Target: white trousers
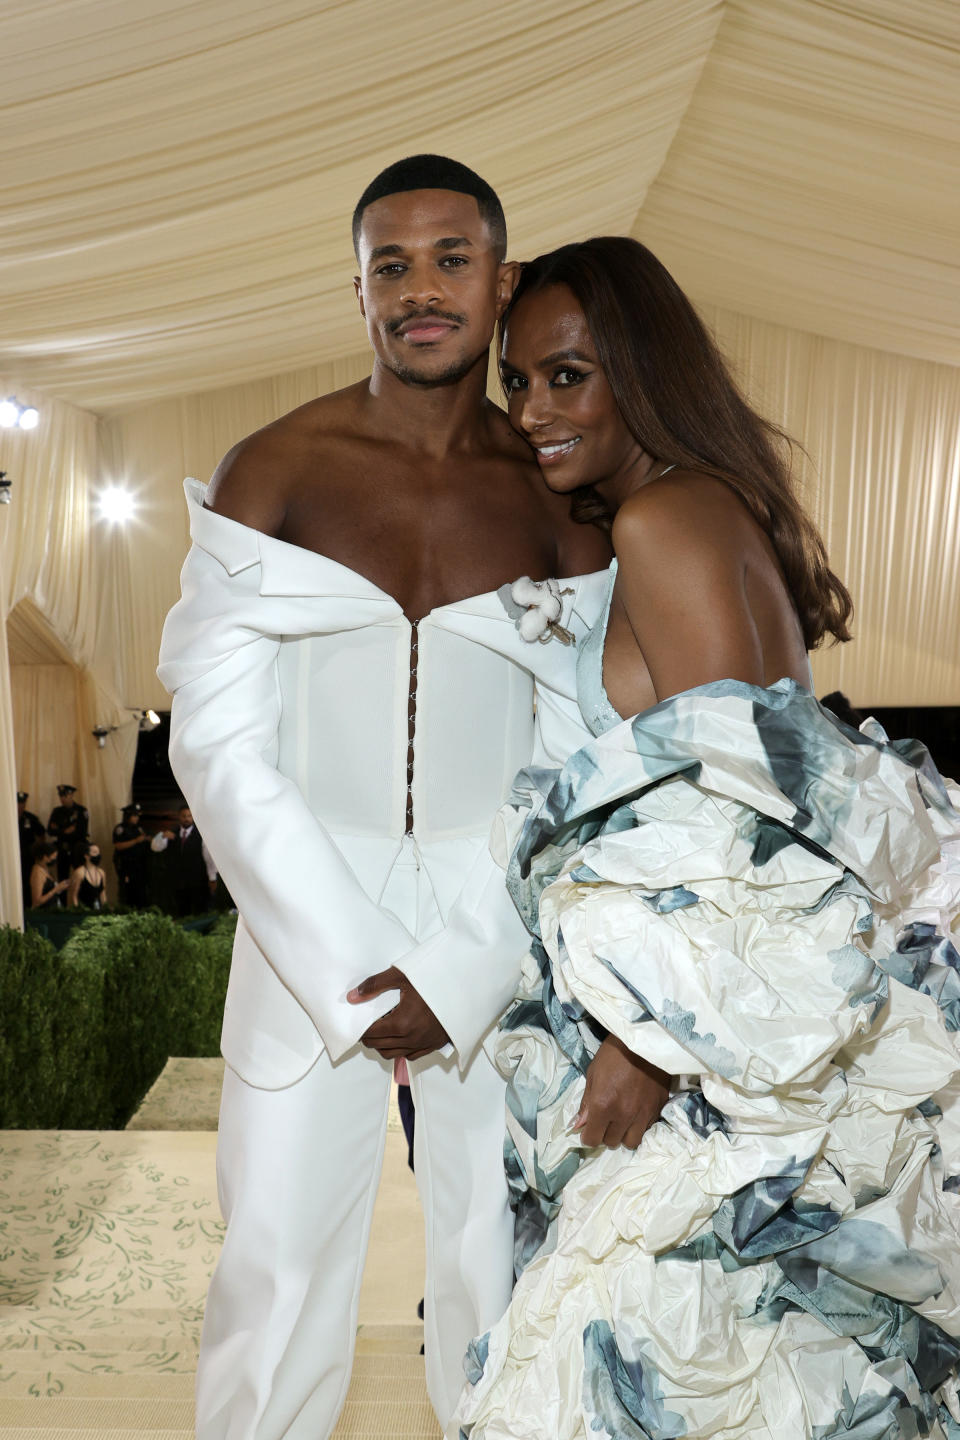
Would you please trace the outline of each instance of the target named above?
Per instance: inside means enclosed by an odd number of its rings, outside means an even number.
[[[326,1440],[333,1430],[348,1390],[355,1340],[359,1292],[385,1141],[392,1066],[359,1047],[333,1066],[325,1052],[302,1080],[280,1091],[257,1090],[226,1069],[218,1145],[218,1184],[227,1233],[207,1301],[197,1379],[197,1440]],[[415,1165],[426,1228],[425,1351],[428,1392],[441,1424],[447,1426],[463,1384],[463,1355],[470,1338],[487,1330],[507,1307],[512,1287],[513,1223],[503,1170],[504,1084],[482,1051],[462,1076],[454,1060],[435,1055],[409,1065],[416,1112]],[[422,940],[442,924],[426,874],[418,867],[413,842],[406,841],[381,899]]]

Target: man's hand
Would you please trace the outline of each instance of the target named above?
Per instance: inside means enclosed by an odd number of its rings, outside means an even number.
[[[400,990],[400,999],[393,1009],[374,1023],[361,1037],[361,1043],[377,1051],[386,1059],[406,1058],[416,1060],[440,1048],[449,1042],[449,1037],[435,1015],[404,974],[394,966],[366,979],[345,997],[351,1005],[363,1003],[388,990]]]
[[[636,1150],[646,1131],[658,1118],[669,1096],[669,1076],[633,1053],[615,1036],[608,1034],[588,1067],[585,1088],[580,1110],[571,1128],[579,1131],[584,1145],[592,1148],[602,1144],[610,1148],[621,1146]]]

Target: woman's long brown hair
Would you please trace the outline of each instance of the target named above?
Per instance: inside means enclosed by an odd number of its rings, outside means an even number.
[[[686,296],[656,257],[637,241],[624,237],[600,237],[556,249],[525,266],[501,326],[501,338],[512,308],[526,295],[554,285],[567,285],[581,305],[607,379],[625,423],[644,450],[657,461],[721,478],[739,494],[773,545],[801,623],[807,649],[816,648],[828,632],[837,641],[850,640],[851,596],[829,566],[821,535],[801,505],[786,457],[794,448],[789,436],[752,410],[732,378],[719,351]],[[610,515],[600,495],[589,486],[574,495],[573,518],[610,527]]]

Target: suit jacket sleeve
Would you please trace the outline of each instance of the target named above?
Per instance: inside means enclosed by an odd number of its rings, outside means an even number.
[[[284,984],[309,1014],[334,1060],[350,1048],[370,1025],[397,1002],[394,990],[360,1006],[346,1003],[345,993],[366,976],[384,969],[410,950],[414,941],[404,926],[370,899],[297,788],[275,768],[281,699],[276,669],[281,637],[268,628],[283,619],[275,604],[259,595],[254,532],[233,526],[253,538],[254,555],[233,566],[194,543],[181,574],[182,598],[167,617],[157,674],[172,695],[170,759],[176,777],[251,935]],[[212,516],[228,534],[231,522]]]
[[[485,844],[469,872],[442,930],[395,962],[437,1016],[456,1050],[460,1069],[464,1069],[484,1036],[512,1000],[519,985],[521,961],[530,944],[529,935],[506,889],[504,874]]]

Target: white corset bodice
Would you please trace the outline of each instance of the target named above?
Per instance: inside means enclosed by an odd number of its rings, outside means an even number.
[[[312,812],[330,830],[337,834],[399,839],[406,827],[411,624],[400,614],[362,629],[283,638],[277,663],[282,706],[278,737],[277,768],[298,786]],[[421,842],[488,834],[492,816],[508,794],[515,774],[531,757],[535,729],[532,674],[502,653],[446,627],[456,621],[456,607],[445,607],[444,621],[431,614],[419,622],[411,794],[414,836]]]

